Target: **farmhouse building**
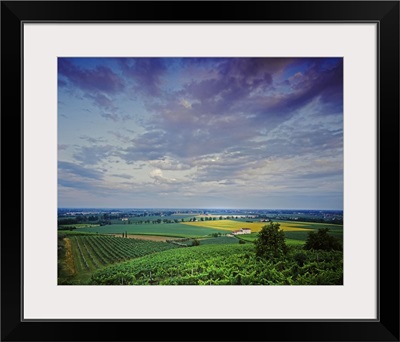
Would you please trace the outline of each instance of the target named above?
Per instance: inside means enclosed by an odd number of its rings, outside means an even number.
[[[251,229],[249,228],[241,228],[241,229],[233,231],[232,234],[234,235],[247,234],[251,234]]]

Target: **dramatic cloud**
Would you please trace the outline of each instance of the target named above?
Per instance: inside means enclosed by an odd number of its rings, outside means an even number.
[[[244,207],[264,207],[273,203],[275,207],[304,207],[300,194],[307,196],[307,207],[314,208],[341,209],[343,204],[343,62],[340,58],[89,58],[59,58],[59,155],[60,199],[73,206],[74,191],[85,188],[95,193],[110,194],[109,198],[104,200],[104,206],[134,198],[142,200],[137,206],[192,206],[199,204],[226,207],[230,203]],[[190,198],[186,203],[182,198]]]

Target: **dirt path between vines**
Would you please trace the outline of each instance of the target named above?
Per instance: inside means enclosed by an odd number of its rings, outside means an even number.
[[[70,275],[74,275],[76,272],[73,255],[72,250],[72,246],[71,242],[69,238],[64,238],[65,246],[65,271]]]

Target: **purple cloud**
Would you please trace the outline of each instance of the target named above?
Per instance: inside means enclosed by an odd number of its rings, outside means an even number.
[[[76,87],[88,92],[100,91],[108,93],[114,93],[122,91],[124,88],[124,84],[121,78],[108,67],[101,65],[96,66],[90,69],[84,69],[75,65],[69,58],[58,58],[58,73],[66,79]]]

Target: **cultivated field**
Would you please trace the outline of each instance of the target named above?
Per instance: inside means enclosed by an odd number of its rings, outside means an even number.
[[[142,240],[155,241],[159,241],[164,242],[171,239],[171,237],[169,236],[148,235],[147,235],[127,235],[128,238],[138,239]],[[120,237],[120,235],[115,235],[116,237]]]
[[[194,226],[178,223],[167,223],[155,224],[149,223],[151,224],[115,224],[95,227],[93,228],[82,228],[78,231],[95,232],[102,234],[121,234],[125,232],[131,235],[157,235],[175,237],[200,237],[215,233],[221,233],[223,229],[215,227],[216,228],[198,226]]]
[[[218,220],[214,221],[207,221],[187,222],[181,223],[185,225],[189,225],[195,227],[204,227],[209,228],[220,229],[228,231],[232,231],[237,230],[241,228],[250,228],[252,232],[259,232],[263,226],[268,225],[268,222],[247,222],[231,220]],[[281,226],[279,227],[284,231],[310,231],[316,228],[312,228],[306,224],[302,224],[289,222],[279,222]],[[316,227],[315,225],[312,227]]]
[[[302,249],[310,233],[322,228],[330,228],[329,234],[343,240],[343,227],[339,225],[303,222],[283,221],[278,222],[286,237],[285,241],[289,249],[289,254],[284,258],[261,261],[256,259],[254,251],[255,247],[254,243],[259,237],[258,232],[270,222],[248,222],[232,219],[171,223],[141,223],[139,219],[128,224],[110,224],[106,225],[76,224],[76,229],[71,231],[59,230],[59,285],[65,284],[168,285],[184,284],[199,285],[240,285],[251,284],[255,285],[338,284],[342,283],[342,252],[315,252]],[[229,236],[231,232],[241,228],[250,228],[253,233]]]

